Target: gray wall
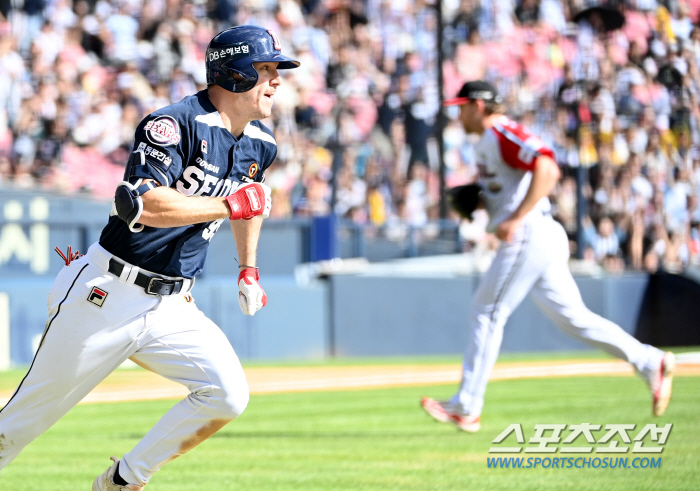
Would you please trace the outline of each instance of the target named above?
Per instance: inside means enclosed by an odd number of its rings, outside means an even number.
[[[332,317],[332,335],[335,354],[339,356],[407,355],[420,354],[443,354],[460,353],[466,344],[467,336],[464,321],[468,314],[475,282],[474,277],[444,278],[403,278],[339,275],[331,278]]]
[[[92,201],[88,199],[67,199],[55,196],[27,193],[0,192],[0,278],[36,276],[55,276],[63,264],[53,250],[57,246],[64,252],[69,244],[76,250],[87,251],[87,246],[98,239],[102,228],[107,222],[111,207],[108,203]]]
[[[331,278],[332,317],[332,334],[335,353],[342,356],[405,355],[462,353],[466,345],[468,334],[467,320],[473,292],[478,284],[478,276],[448,278],[345,276],[335,276]],[[591,310],[617,323],[628,332],[634,333],[648,279],[646,274],[626,274],[601,278],[575,277],[584,301]],[[586,345],[573,339],[560,331],[538,309],[530,299],[526,298],[510,317],[505,327],[502,351],[534,351],[591,349]]]

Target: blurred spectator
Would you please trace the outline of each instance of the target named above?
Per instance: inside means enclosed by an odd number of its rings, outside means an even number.
[[[139,27],[137,20],[131,14],[128,2],[120,0],[117,4],[115,12],[106,19],[105,26],[110,34],[107,43],[107,49],[108,57],[116,64],[133,61],[137,58],[137,35]]]
[[[451,23],[451,29],[447,35],[451,42],[451,47],[450,54],[453,54],[455,47],[468,41],[473,34],[478,34],[478,30],[479,20],[482,14],[481,4],[475,0],[460,0],[459,4],[459,8]]]
[[[351,166],[344,165],[337,176],[337,184],[335,210],[336,216],[348,218],[355,217],[359,217],[363,210],[367,199],[367,192],[366,183],[355,175],[354,170]]]
[[[620,246],[618,238],[615,232],[614,224],[610,217],[605,216],[600,219],[592,240],[592,245],[596,261],[602,261],[609,256],[616,257],[620,254]]]
[[[515,8],[515,15],[521,26],[527,26],[536,24],[539,20],[540,10],[540,0],[521,0]]]

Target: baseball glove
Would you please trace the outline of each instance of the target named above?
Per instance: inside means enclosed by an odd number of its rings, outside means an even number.
[[[447,198],[449,203],[456,212],[463,217],[471,221],[473,219],[472,214],[480,205],[482,189],[480,185],[475,183],[453,187],[447,190]]]

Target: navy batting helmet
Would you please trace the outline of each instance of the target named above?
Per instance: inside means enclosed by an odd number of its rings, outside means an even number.
[[[278,62],[277,69],[289,69],[298,67],[300,62],[289,58],[282,55],[279,40],[273,32],[257,26],[244,25],[230,28],[221,32],[214,37],[209,44],[206,51],[206,77],[208,85],[217,85],[231,92],[245,92],[254,87],[258,79],[258,74],[253,65],[254,62]],[[241,76],[242,80],[234,80],[234,74]]]

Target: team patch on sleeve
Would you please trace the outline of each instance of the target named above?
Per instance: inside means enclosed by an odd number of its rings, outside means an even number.
[[[177,145],[181,139],[180,129],[176,120],[172,117],[167,115],[158,117],[146,123],[144,130],[149,141],[156,145],[162,146]]]
[[[255,162],[249,167],[248,173],[249,177],[254,178],[257,173],[259,169],[259,165]]]
[[[143,151],[145,156],[150,156],[155,159],[161,162],[167,167],[172,163],[173,158],[165,152],[154,148],[144,142],[140,142],[137,151]]]

